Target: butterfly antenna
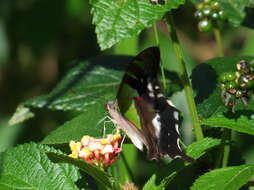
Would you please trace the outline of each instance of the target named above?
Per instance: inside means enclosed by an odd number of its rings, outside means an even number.
[[[100,125],[103,121],[103,139],[105,137],[106,131],[106,125],[107,123],[111,123],[112,121],[110,120],[112,120],[107,114],[106,116],[102,118],[102,119],[97,122],[96,126]],[[108,122],[107,120],[108,118]]]
[[[122,150],[123,143],[126,137],[126,135],[125,133],[121,142],[120,147]]]

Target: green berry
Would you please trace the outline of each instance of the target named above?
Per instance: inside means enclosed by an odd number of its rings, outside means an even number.
[[[210,8],[208,7],[206,7],[202,9],[202,12],[204,16],[210,16],[212,12]]]
[[[211,17],[215,20],[219,18],[219,14],[217,12],[213,12],[211,15]]]
[[[219,18],[222,20],[225,20],[227,17],[224,11],[222,10],[221,10],[217,13],[219,14]]]
[[[206,19],[203,19],[205,20],[201,20],[198,24],[198,27],[201,32],[207,32],[211,30],[212,26],[212,22],[210,20]]]
[[[222,84],[223,83],[227,82],[227,76],[226,78],[227,73],[223,73],[219,76],[219,80]]]
[[[236,74],[233,72],[228,72],[227,74],[226,72],[226,77],[227,81],[232,81],[236,79]]]
[[[221,8],[220,7],[220,6],[219,2],[215,1],[211,3],[211,8],[216,10],[217,9]]]
[[[232,89],[234,89],[238,87],[238,84],[234,81],[230,81],[226,83],[226,88],[227,90]]]
[[[235,95],[236,95],[237,98],[239,98],[243,96],[243,94],[241,90],[237,90]]]
[[[222,83],[220,86],[221,90],[226,90],[226,85]]]
[[[204,8],[204,4],[202,3],[201,3],[197,5],[197,9],[200,10],[202,10]]]
[[[196,11],[195,13],[195,17],[198,19],[202,19],[204,15],[203,15],[202,11]]]

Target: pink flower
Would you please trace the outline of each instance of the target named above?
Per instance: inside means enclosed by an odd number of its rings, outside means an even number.
[[[97,139],[93,137],[88,136],[84,136],[81,140],[81,142],[77,142],[71,141],[70,144],[69,143],[72,152],[69,156],[74,158],[78,158],[82,159],[86,162],[100,167],[106,167],[110,165],[116,161],[118,157],[118,156],[122,149],[118,146],[121,144],[121,140],[122,140],[121,136],[118,131],[116,134],[111,134],[106,136],[108,137],[105,138]]]

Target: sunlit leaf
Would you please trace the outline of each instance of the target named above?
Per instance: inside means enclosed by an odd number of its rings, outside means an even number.
[[[148,0],[90,0],[91,6],[92,6],[93,22],[96,26],[97,40],[102,50],[109,48],[118,42],[124,39],[137,35],[144,29],[151,26],[154,22],[162,18],[164,14],[174,8],[178,7],[186,1],[184,0],[165,0],[165,5],[153,4]]]
[[[12,117],[9,121],[9,125],[14,125],[20,123],[33,117],[34,117],[34,113],[31,112],[30,109],[22,105],[21,105],[17,107],[16,111]]]
[[[55,151],[55,150],[46,146],[38,145],[31,143],[29,144],[21,145],[15,148],[9,150],[3,153],[1,161],[0,185],[0,189],[8,190],[15,189],[22,189],[59,190],[70,190],[68,189],[79,190],[75,183],[79,178],[79,174],[77,168],[73,167],[68,164],[55,164],[50,161],[44,152],[49,151]]]
[[[191,188],[191,190],[212,190],[216,189],[223,190],[236,190],[240,188],[243,185],[247,183],[249,179],[253,176],[254,172],[254,166],[252,165],[241,165],[243,166],[230,167],[214,170],[203,175],[197,179]]]

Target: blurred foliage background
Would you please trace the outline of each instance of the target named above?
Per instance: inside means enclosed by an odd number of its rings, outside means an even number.
[[[8,126],[8,121],[19,103],[27,99],[49,92],[70,67],[73,60],[84,59],[101,54],[123,54],[134,55],[146,47],[154,44],[154,40],[152,29],[148,29],[140,34],[140,38],[134,38],[124,41],[110,49],[106,51],[101,52],[96,41],[96,35],[91,21],[90,8],[89,4],[87,0],[0,0],[0,152],[16,144],[32,141],[39,142],[52,130],[69,119],[72,114],[53,112],[48,110],[40,111],[36,117],[18,126]],[[187,3],[174,11],[174,16],[179,36],[185,50],[189,69],[203,61],[217,56],[216,45],[212,31],[209,33],[200,33],[197,28],[197,22],[194,17],[195,8],[191,3]],[[226,55],[253,55],[254,47],[254,31],[243,27],[235,28],[225,25],[222,29],[224,51]],[[183,95],[176,98],[172,97],[181,110],[187,112]],[[254,145],[241,135],[235,138],[243,145],[247,142],[250,147]],[[186,142],[191,142],[190,130],[185,131]],[[185,124],[190,126],[190,119],[185,116]],[[247,159],[251,152],[246,152]]]

